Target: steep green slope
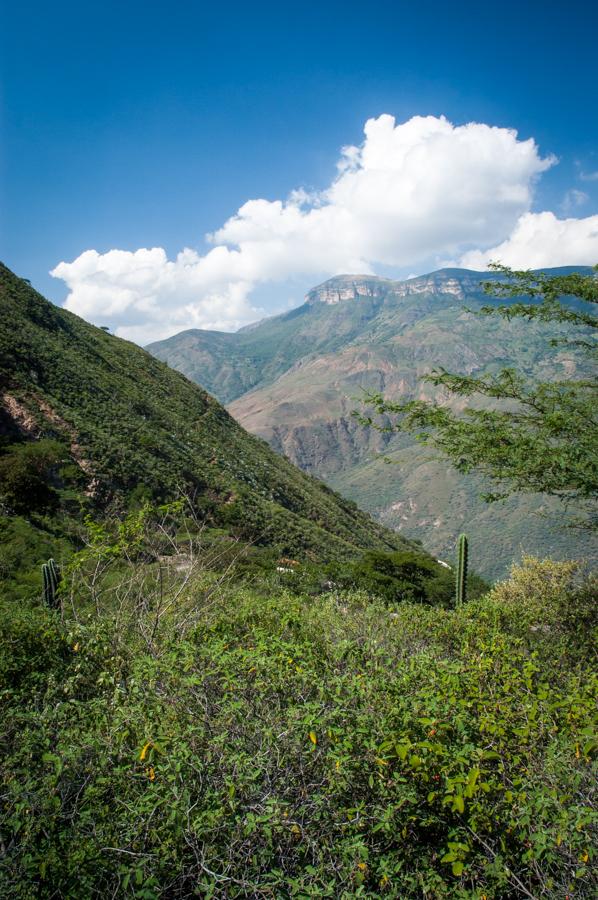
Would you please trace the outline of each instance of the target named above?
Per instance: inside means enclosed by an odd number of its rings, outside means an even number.
[[[196,505],[210,523],[242,538],[270,545],[285,553],[306,554],[316,559],[346,558],[365,548],[394,549],[406,543],[370,519],[350,501],[344,500],[316,479],[306,475],[271,450],[263,441],[246,433],[220,405],[203,390],[138,347],[113,336],[52,305],[2,265],[0,269],[0,439],[4,457],[31,438],[56,438],[66,446],[71,468],[66,491],[63,474],[54,473],[55,482],[75,510],[80,500],[95,510],[123,508],[135,493],[163,500],[183,491],[194,495]]]
[[[379,391],[390,397],[434,396],[434,388],[421,386],[420,377],[436,367],[470,374],[491,371],[510,364],[536,378],[567,377],[577,374],[585,362],[569,349],[549,347],[549,338],[555,334],[555,326],[475,317],[463,308],[477,309],[490,301],[480,290],[481,273],[445,269],[435,274],[402,282],[356,276],[334,278],[309,293],[305,305],[291,314],[256,325],[250,332],[231,336],[236,355],[230,355],[230,365],[243,373],[241,347],[266,355],[273,330],[279,333],[277,346],[291,348],[285,367],[271,359],[279,375],[270,368],[252,391],[246,391],[229,405],[230,411],[247,429],[265,438],[271,445],[307,471],[318,474],[390,526],[422,540],[426,547],[441,557],[451,553],[457,534],[465,528],[476,539],[475,557],[482,573],[494,577],[504,573],[512,558],[523,551],[560,556],[588,556],[595,552],[590,540],[565,529],[555,519],[556,503],[544,498],[519,497],[491,508],[478,498],[484,486],[476,476],[460,476],[444,463],[429,462],[429,454],[416,443],[361,428],[350,415],[363,389]],[[194,358],[190,336],[180,335],[162,343],[161,352],[177,347],[186,339],[186,355],[174,363],[184,368]],[[231,383],[223,384],[216,363],[212,370],[212,390],[227,393]],[[384,451],[400,463],[395,469],[375,460]],[[219,339],[204,337],[214,347]],[[303,351],[300,357],[294,353],[299,345]]]

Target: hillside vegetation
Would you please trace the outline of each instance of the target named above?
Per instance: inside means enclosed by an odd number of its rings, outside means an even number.
[[[265,442],[246,433],[210,395],[138,347],[117,338],[52,305],[5,267],[0,267],[0,514],[1,553],[0,580],[10,580],[42,558],[67,552],[68,544],[76,544],[78,524],[85,515],[119,514],[147,500],[161,502],[183,495],[191,497],[198,517],[226,537],[272,548],[275,552],[316,561],[353,558],[366,549],[393,551],[409,545],[314,478],[306,475],[271,450]]]
[[[545,379],[583,376],[587,362],[571,348],[549,346],[550,337],[559,336],[560,326],[533,321],[522,328],[520,322],[478,317],[463,309],[477,310],[490,302],[480,287],[481,279],[500,275],[451,269],[401,282],[367,276],[340,276],[309,292],[305,305],[233,335],[189,331],[149,347],[151,352],[200,382],[222,400],[244,427],[266,439],[277,451],[355,501],[385,524],[423,541],[426,548],[441,558],[449,558],[457,536],[463,529],[473,535],[473,554],[480,571],[491,578],[504,575],[515,553],[549,553],[559,558],[575,557],[596,558],[592,540],[557,526],[557,504],[548,497],[517,496],[491,509],[479,498],[488,486],[476,475],[462,476],[411,438],[381,434],[359,425],[351,415],[364,391],[377,392],[395,400],[437,396],[433,387],[421,384],[421,377],[435,368],[478,375],[513,365],[531,378]],[[383,454],[397,464],[389,468],[381,459]]]
[[[595,897],[596,755],[595,585],[578,580],[572,565],[529,561],[487,596],[454,610],[408,602],[382,602],[370,593],[338,590],[311,597],[266,579],[244,587],[198,564],[181,572],[176,541],[160,565],[147,560],[147,533],[133,528],[115,540],[98,530],[65,574],[61,588],[62,615],[34,599],[17,604],[0,600],[0,675],[3,702],[0,894],[16,898],[92,897],[333,898],[588,898]]]

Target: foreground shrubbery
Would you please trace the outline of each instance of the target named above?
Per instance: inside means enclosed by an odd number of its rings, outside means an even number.
[[[441,897],[484,898],[595,896],[592,847],[596,689],[592,668],[593,585],[579,583],[568,565],[529,561],[487,597],[454,611],[416,604],[390,606],[361,593],[332,593],[316,597],[230,586],[208,571],[156,586],[154,575],[135,576],[132,561],[116,588],[95,591],[93,609],[85,602],[81,577],[64,601],[64,621],[38,604],[2,605],[0,672],[3,705],[0,894],[13,897]],[[116,583],[105,558],[107,583]]]

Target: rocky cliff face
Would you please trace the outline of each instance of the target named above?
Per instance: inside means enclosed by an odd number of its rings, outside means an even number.
[[[388,293],[392,283],[384,279],[373,276],[362,275],[358,276],[341,275],[327,281],[308,292],[305,297],[305,302],[310,304],[321,303],[331,305],[350,300],[356,300],[361,297],[384,298]]]
[[[449,294],[463,300],[467,292],[474,292],[479,289],[479,284],[482,273],[465,272],[461,270],[443,269],[429,275],[420,276],[402,281],[395,281],[367,275],[345,275],[337,276],[312,289],[305,297],[305,302],[311,304],[320,302],[331,305],[350,300],[358,300],[363,297],[384,299],[401,298],[423,294]]]

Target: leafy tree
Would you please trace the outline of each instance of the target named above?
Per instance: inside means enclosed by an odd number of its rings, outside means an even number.
[[[417,400],[393,402],[376,393],[367,395],[365,403],[372,412],[368,415],[356,414],[360,421],[384,431],[414,431],[419,441],[440,450],[460,472],[467,473],[475,470],[489,477],[496,489],[484,496],[489,501],[500,499],[514,492],[536,492],[550,494],[567,501],[580,501],[590,506],[590,518],[585,523],[596,525],[595,502],[598,490],[598,383],[595,377],[548,382],[533,382],[514,369],[503,369],[497,373],[478,376],[449,373],[445,370],[434,371],[423,380],[445,390],[452,399],[477,398],[477,404],[456,410],[442,403]],[[498,315],[509,320],[517,318],[577,326],[575,337],[554,337],[550,344],[574,347],[594,358],[598,349],[593,331],[598,327],[598,319],[590,305],[598,303],[598,277],[576,273],[555,276],[529,271],[515,271],[495,263],[492,268],[504,275],[504,280],[483,283],[484,291],[495,298],[516,301],[482,308],[480,315]],[[389,417],[383,424],[374,421],[373,414]],[[485,397],[490,403],[478,402]]]
[[[448,606],[454,603],[455,581],[454,571],[445,567],[424,553],[406,550],[397,552],[368,551],[358,560],[347,566],[340,567],[330,566],[332,580],[346,588],[359,588],[390,603],[406,601]],[[474,599],[485,594],[489,586],[480,576],[473,572],[468,575],[469,596]]]
[[[389,602],[408,600],[419,602],[449,602],[453,593],[453,579],[448,571],[443,569],[429,557],[408,551],[389,553],[378,551],[368,551],[362,557],[348,568],[345,578],[347,584],[361,588]]]
[[[14,445],[0,459],[0,502],[12,512],[27,515],[38,512],[52,512],[58,507],[59,495],[50,482],[52,470],[64,460],[66,452],[64,446],[57,441],[43,439],[38,441]]]

